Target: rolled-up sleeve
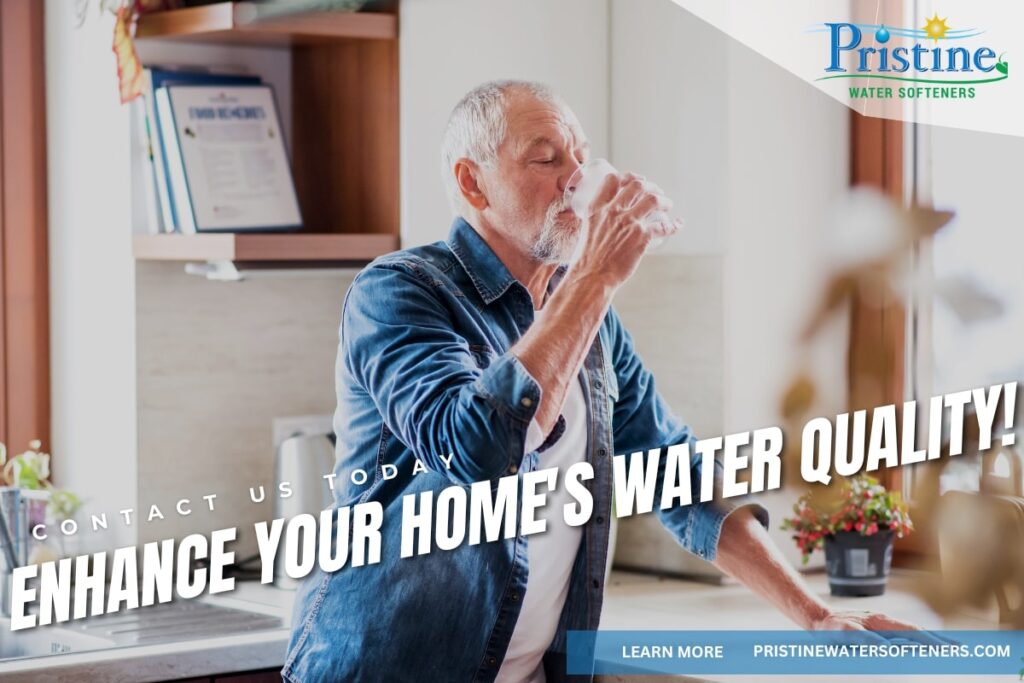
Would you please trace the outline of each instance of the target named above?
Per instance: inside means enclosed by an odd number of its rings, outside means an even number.
[[[722,526],[726,517],[741,507],[749,507],[761,523],[768,529],[769,520],[766,508],[744,499],[716,499],[700,503],[701,475],[701,456],[694,451],[692,443],[696,441],[689,427],[674,414],[656,388],[654,377],[644,366],[634,347],[632,339],[615,312],[610,310],[602,331],[618,389],[613,408],[613,436],[615,453],[633,458],[659,457],[658,478],[655,500],[660,500],[665,478],[666,448],[672,445],[691,442],[690,478],[692,503],[657,511],[660,521],[685,549],[706,560],[715,560]],[[716,495],[720,494],[723,469],[721,462],[716,458],[714,469]]]
[[[455,483],[464,484],[514,473],[523,459],[528,428],[541,400],[541,387],[514,355],[506,351],[483,369],[474,359],[468,341],[453,330],[449,312],[432,290],[430,279],[409,264],[391,263],[366,268],[353,282],[344,305],[341,329],[341,355],[351,377],[369,394],[388,427],[428,469],[446,474]],[[450,467],[443,461],[451,455]]]

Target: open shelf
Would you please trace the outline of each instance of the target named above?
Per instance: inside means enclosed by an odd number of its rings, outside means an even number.
[[[268,261],[281,262],[366,262],[398,248],[399,236],[386,234],[238,233],[189,234],[137,234],[133,236],[133,251],[135,259],[150,261],[217,261],[221,260],[244,262]]]
[[[400,221],[397,2],[378,0],[366,4],[385,11],[336,11],[306,12],[251,21],[253,2],[225,2],[141,15],[136,32],[137,41],[155,40],[152,59],[175,60],[164,55],[192,50],[191,43],[226,45],[224,52],[232,55],[234,45],[266,46],[264,57],[290,71],[289,85],[276,93],[290,101],[291,123],[285,134],[290,143],[290,164],[303,220],[303,231],[287,233],[136,234],[133,243],[134,257],[141,261],[220,261],[306,264],[321,263],[360,264],[399,248]]]
[[[159,39],[215,43],[280,46],[310,44],[341,39],[363,39],[392,40],[398,38],[397,16],[391,13],[330,11],[306,13],[251,21],[252,2],[222,2],[209,5],[144,14],[139,19],[136,34],[136,40]]]

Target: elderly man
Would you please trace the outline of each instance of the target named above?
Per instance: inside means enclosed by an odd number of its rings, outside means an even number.
[[[447,241],[390,254],[373,262],[353,281],[343,308],[337,364],[337,505],[378,500],[384,509],[380,563],[326,574],[317,570],[300,588],[284,677],[291,681],[566,681],[566,631],[599,627],[611,512],[612,454],[641,452],[694,438],[658,393],[611,304],[615,292],[633,274],[654,234],[640,224],[645,215],[671,205],[658,190],[636,175],[609,176],[582,222],[564,205],[567,179],[587,160],[588,143],[574,115],[560,98],[536,83],[503,81],[483,84],[466,95],[452,113],[443,142],[444,177],[456,217]],[[584,527],[571,527],[549,511],[547,532],[400,558],[402,496],[547,468],[563,469],[584,459],[593,466],[593,515]],[[808,629],[899,629],[912,627],[879,615],[835,612],[811,592],[768,540],[764,509],[717,501],[659,511],[660,519],[685,549],[711,561],[775,604],[796,623]],[[360,486],[352,483],[350,473],[358,468],[377,475]],[[558,486],[545,509],[562,510]],[[699,464],[692,469],[691,486],[700,491]],[[395,464],[398,476],[384,477],[382,465]]]

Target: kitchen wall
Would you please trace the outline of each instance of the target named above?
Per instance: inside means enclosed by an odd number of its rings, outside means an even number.
[[[727,432],[780,424],[781,395],[796,372],[806,372],[815,378],[820,403],[841,412],[846,404],[846,362],[847,326],[844,316],[837,316],[811,346],[800,345],[799,335],[823,295],[834,206],[848,187],[849,110],[741,44],[729,40],[729,184],[730,230],[725,267],[725,428]],[[772,519],[772,536],[792,562],[799,563],[800,555],[789,533],[778,528],[800,492],[783,490],[760,496],[758,501],[767,507]],[[823,553],[816,553],[808,566],[824,566]],[[798,462],[788,462],[784,467],[792,474]],[[799,440],[799,433],[788,432],[789,441]]]
[[[213,282],[183,273],[180,264],[141,263],[137,268],[138,468],[138,498],[143,505],[158,504],[168,517],[139,527],[139,542],[239,526],[238,558],[256,551],[255,539],[248,533],[256,522],[272,518],[272,503],[274,455],[271,426],[273,417],[333,413],[335,401],[333,372],[342,299],[356,271],[287,271],[255,276],[238,283]],[[192,514],[184,518],[171,512],[182,497],[191,499]],[[265,486],[268,498],[259,504],[251,502],[249,489]],[[217,493],[212,513],[201,496]]]
[[[537,80],[547,83],[569,102],[589,137],[595,156],[609,154],[608,0],[504,0],[485,2],[470,0],[403,0],[400,7],[400,55],[402,242],[407,246],[446,238],[452,217],[440,175],[440,142],[451,109],[469,89],[486,81],[504,78]]]
[[[47,134],[52,405],[52,440],[54,481],[85,496],[85,513],[131,508],[136,504],[135,320],[134,262],[131,256],[131,210],[126,200],[130,183],[128,110],[118,104],[115,63],[110,49],[113,15],[90,12],[82,26],[76,29],[74,4],[58,0],[47,0],[45,12]],[[134,530],[114,523],[109,534],[81,534],[84,548],[133,544]]]
[[[636,169],[656,181],[674,201],[687,226],[658,253],[674,265],[658,265],[687,308],[720,343],[699,360],[680,352],[677,360],[661,357],[650,363],[660,377],[689,371],[693,362],[707,363],[721,373],[707,372],[686,386],[661,386],[671,404],[692,423],[699,435],[714,435],[778,424],[779,398],[794,370],[805,362],[819,373],[825,393],[844,395],[843,329],[833,327],[821,344],[805,351],[796,344],[797,335],[820,291],[822,260],[831,206],[847,186],[848,113],[845,108],[668,0],[611,0],[611,160],[621,168]],[[705,562],[683,555],[653,519],[627,521],[620,537],[620,559],[631,564],[648,553],[656,567],[685,573],[709,571]],[[691,315],[660,318],[658,307],[650,306],[648,315],[633,316],[632,334],[652,347],[675,339],[674,349],[701,342]],[[795,494],[785,491],[758,497],[771,511],[774,538],[791,560],[799,561],[795,545],[777,526],[792,504]],[[703,273],[687,285],[670,279],[678,271]],[[670,297],[658,290],[649,290],[649,297],[662,297],[668,307]],[[718,256],[709,269],[707,255]]]
[[[404,0],[401,6],[401,76],[402,242],[409,246],[445,237],[451,218],[439,175],[438,146],[450,108],[467,89],[484,80],[504,76],[547,81],[571,103],[591,139],[595,154],[650,176],[674,198],[688,228],[649,259],[615,302],[670,402],[703,436],[774,423],[778,393],[791,366],[793,333],[814,291],[816,240],[829,200],[846,186],[846,111],[666,0],[518,0]],[[135,264],[130,255],[128,114],[118,105],[109,40],[112,21],[92,14],[81,29],[74,29],[72,9],[58,0],[47,5],[54,398],[53,446],[57,482],[86,494],[91,509],[115,511],[126,506],[172,505],[178,497],[218,493],[218,513],[167,519],[116,531],[116,539],[97,535],[90,543],[115,545],[232,525],[247,527],[270,510],[247,502],[248,486],[272,481],[270,417],[333,409],[333,355],[341,297],[352,275],[339,272],[256,278],[240,283],[216,283],[183,274],[180,264]],[[289,89],[287,57],[277,50],[181,51],[143,55],[146,59],[244,64],[274,81],[283,102]],[[699,569],[671,544],[653,551],[680,559],[682,570]],[[102,158],[104,174],[91,173]],[[841,333],[830,346],[841,349]]]
[[[723,257],[717,254],[685,255],[658,252],[646,257],[637,272],[616,295],[615,306],[635,341],[637,351],[654,375],[657,387],[676,413],[684,418],[698,437],[723,435],[725,377]],[[653,514],[620,518],[615,557],[616,566],[692,575],[717,574],[713,567],[699,558],[683,552]]]

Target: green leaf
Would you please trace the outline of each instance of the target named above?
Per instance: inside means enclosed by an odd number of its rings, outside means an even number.
[[[73,517],[82,504],[78,496],[71,492],[66,490],[56,490],[52,492],[48,507],[48,511],[54,516],[60,519],[67,519]]]
[[[19,472],[18,481],[18,486],[22,488],[34,490],[40,488],[38,476],[32,469],[26,467]]]
[[[1008,67],[1007,63],[1003,62],[998,62],[995,66],[996,70],[1005,75],[1008,75]]]

